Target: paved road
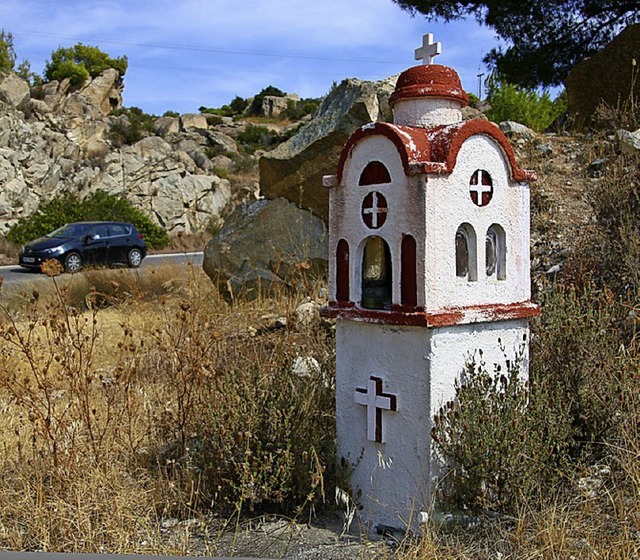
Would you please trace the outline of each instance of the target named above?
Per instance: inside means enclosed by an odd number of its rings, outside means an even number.
[[[157,254],[149,255],[143,260],[140,269],[141,271],[148,270],[163,263],[172,262],[180,264],[185,264],[190,263],[200,266],[203,260],[203,252],[193,252],[191,253]],[[5,285],[15,285],[24,280],[33,280],[37,277],[45,277],[39,273],[28,270],[17,265],[0,266],[0,277],[3,277]]]

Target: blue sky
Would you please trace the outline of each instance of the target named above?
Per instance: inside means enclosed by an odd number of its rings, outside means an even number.
[[[114,57],[127,54],[130,66],[125,77],[124,102],[126,106],[137,106],[150,113],[161,114],[168,110],[196,112],[201,105],[215,107],[229,102],[237,95],[248,98],[268,85],[306,97],[318,97],[327,93],[333,83],[348,77],[376,80],[393,75],[415,64],[413,55],[424,33],[432,32],[443,45],[443,52],[434,62],[456,68],[466,90],[478,93],[478,71],[485,71],[480,60],[497,42],[493,31],[479,26],[472,20],[448,23],[427,21],[423,16],[413,17],[390,0],[322,0],[315,2],[286,0],[3,0],[0,6],[0,26],[13,34],[18,60],[28,59],[34,71],[41,73],[52,50],[79,42],[100,47]]]

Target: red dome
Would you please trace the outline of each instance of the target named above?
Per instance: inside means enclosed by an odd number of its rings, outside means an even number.
[[[392,107],[396,102],[405,99],[411,99],[428,97],[449,99],[461,102],[463,107],[468,105],[469,99],[461,84],[459,76],[454,69],[446,66],[430,64],[417,66],[405,70],[398,78],[395,90],[389,101]]]

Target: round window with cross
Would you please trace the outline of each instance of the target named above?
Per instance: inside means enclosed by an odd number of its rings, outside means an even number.
[[[472,174],[469,185],[470,197],[474,204],[481,207],[488,205],[492,198],[493,194],[493,185],[491,176],[487,171],[478,169]]]
[[[366,226],[371,229],[377,229],[383,226],[387,217],[388,208],[386,199],[381,193],[374,191],[366,195],[362,204],[362,218]]]

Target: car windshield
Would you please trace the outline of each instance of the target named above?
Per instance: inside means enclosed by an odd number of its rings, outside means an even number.
[[[84,231],[84,227],[79,224],[68,224],[61,227],[46,235],[45,237],[50,238],[75,238],[81,236]]]

